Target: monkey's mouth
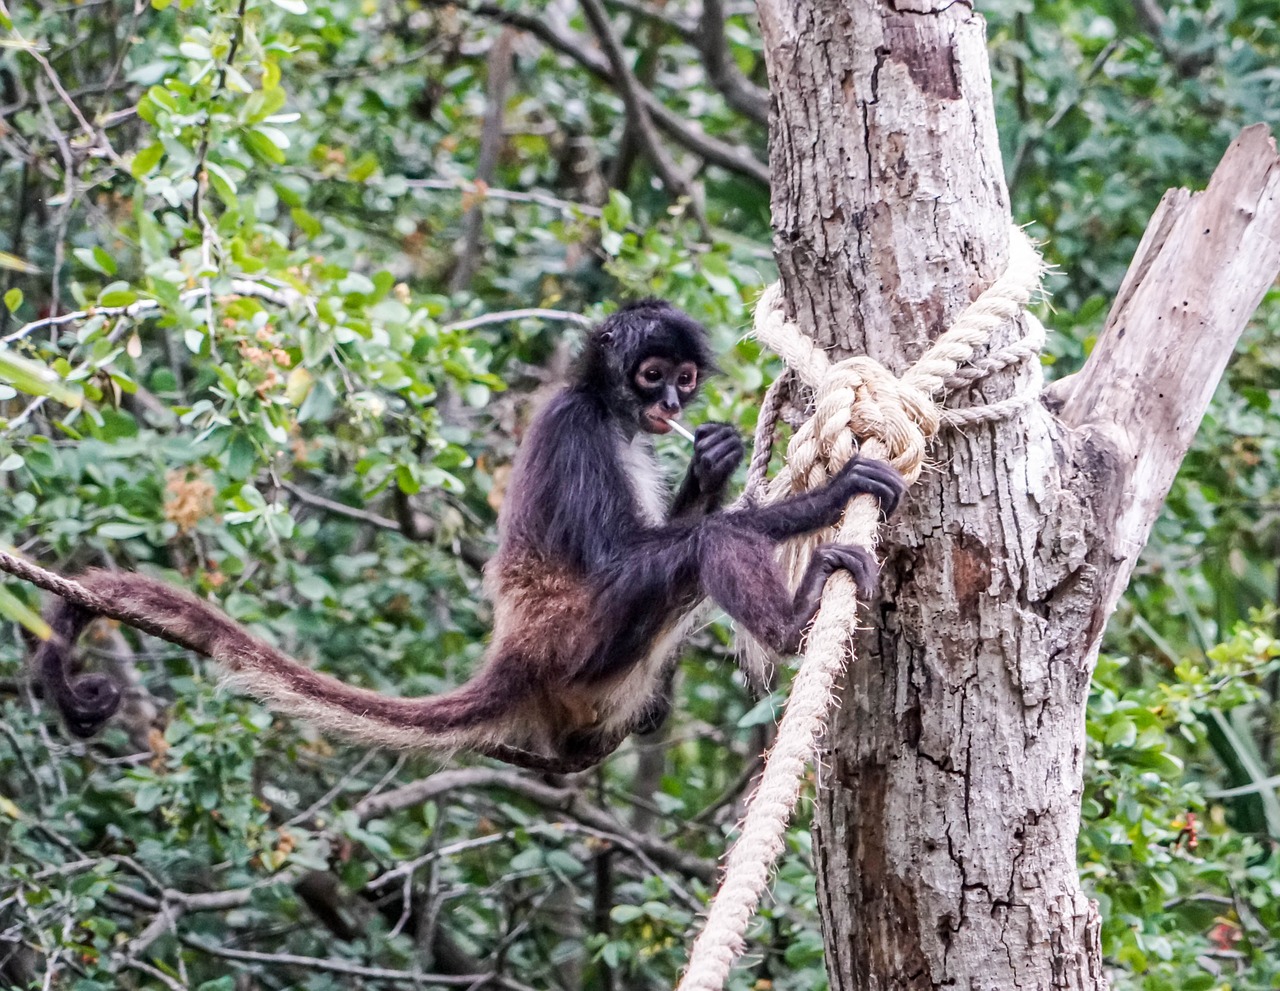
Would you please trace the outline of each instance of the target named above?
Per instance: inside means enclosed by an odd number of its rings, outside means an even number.
[[[679,413],[669,415],[658,410],[648,409],[642,416],[642,425],[646,431],[657,434],[666,434],[672,432],[671,420],[678,419]]]

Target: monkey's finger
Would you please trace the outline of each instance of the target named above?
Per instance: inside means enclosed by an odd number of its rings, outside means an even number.
[[[709,460],[729,459],[740,460],[745,452],[745,448],[740,439],[736,437],[717,438],[701,453]]]
[[[882,513],[887,517],[896,509],[904,490],[900,484],[895,484],[890,480],[873,473],[864,473],[856,470],[844,474],[835,484],[840,485],[848,498],[861,493],[871,494],[880,504]]]
[[[899,471],[886,462],[868,459],[859,463],[859,472],[866,477],[872,477],[894,489],[897,494],[894,504],[895,509],[898,502],[905,493],[908,487],[906,482]]]
[[[883,461],[856,456],[844,466],[837,476],[838,480],[851,482],[854,478],[873,481],[882,486],[886,486],[896,491],[899,498],[905,493],[907,486],[900,473],[891,465]]]
[[[879,567],[870,553],[864,548],[854,545],[832,544],[824,549],[828,557],[834,564],[848,572],[855,582],[861,596],[865,598],[874,592],[879,574]]]
[[[710,444],[715,443],[724,437],[730,435],[738,437],[738,430],[730,424],[713,422],[699,425],[695,431],[695,440],[701,444]]]

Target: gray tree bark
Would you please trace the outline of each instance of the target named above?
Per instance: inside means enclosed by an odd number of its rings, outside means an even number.
[[[1058,415],[1039,405],[1003,422],[943,433],[933,451],[934,470],[921,477],[885,538],[882,587],[841,692],[842,704],[828,738],[816,815],[819,889],[834,991],[919,988],[1105,988],[1097,910],[1080,889],[1075,860],[1084,749],[1084,706],[1102,632],[1244,324],[1280,268],[1280,161],[1264,128],[1250,128],[1231,148],[1207,192],[1166,196],[1086,369],[1056,391]],[[896,8],[873,0],[758,0],[774,104],[771,144],[775,248],[789,310],[804,331],[838,354],[866,353],[899,373],[999,274],[1004,264],[1010,217],[995,128],[983,20],[964,3],[936,0]],[[1026,368],[989,378],[960,404],[999,400],[1016,391]]]

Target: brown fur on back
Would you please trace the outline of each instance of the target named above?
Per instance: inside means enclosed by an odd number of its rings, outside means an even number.
[[[548,738],[537,745],[554,747],[559,739],[597,724],[600,715],[592,700],[595,694],[573,683],[574,666],[591,648],[592,634],[588,620],[593,601],[585,580],[567,568],[544,561],[536,553],[515,549],[505,550],[491,564],[485,578],[495,607],[494,633],[482,676],[524,692],[516,724],[542,727]]]

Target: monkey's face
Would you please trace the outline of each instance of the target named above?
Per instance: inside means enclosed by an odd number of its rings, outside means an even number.
[[[690,317],[666,302],[651,299],[629,304],[610,316],[588,339],[577,371],[578,385],[600,398],[624,431],[639,430],[657,435],[671,432],[671,423],[693,399],[702,379],[716,371],[704,328]]]
[[[636,367],[630,383],[639,405],[639,425],[643,431],[658,434],[665,434],[671,431],[670,421],[678,418],[686,405],[692,400],[698,388],[699,365],[692,360],[678,361],[658,355],[652,355],[640,361]]]

